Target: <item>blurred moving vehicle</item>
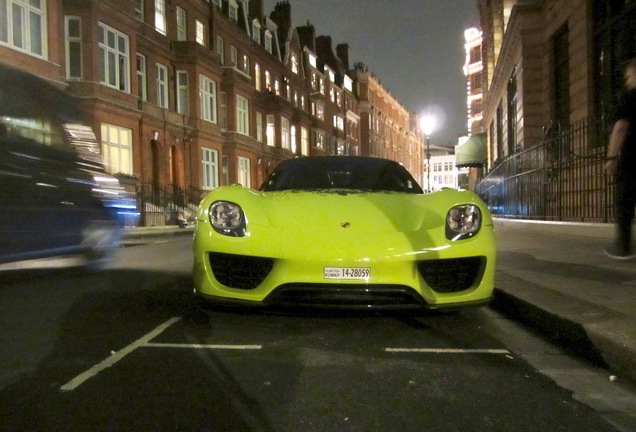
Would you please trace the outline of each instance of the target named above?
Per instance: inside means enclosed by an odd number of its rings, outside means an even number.
[[[45,261],[27,264],[23,261],[64,256],[78,256],[87,266],[100,267],[118,246],[119,232],[116,220],[119,214],[132,211],[127,198],[117,179],[107,174],[102,167],[101,149],[91,128],[82,124],[82,113],[76,100],[48,82],[24,72],[0,64],[0,209],[0,269],[45,266]]]
[[[379,158],[350,156],[319,156],[286,160],[277,166],[257,192],[237,185],[217,187],[203,199],[198,209],[194,242],[194,287],[196,295],[211,302],[269,306],[380,309],[452,309],[486,304],[491,298],[494,286],[495,248],[492,219],[485,205],[473,192],[450,189],[425,194],[410,173],[399,163]]]

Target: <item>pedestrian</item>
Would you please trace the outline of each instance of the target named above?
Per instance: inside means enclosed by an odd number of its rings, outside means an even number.
[[[615,242],[604,250],[609,257],[616,259],[629,259],[636,256],[632,247],[632,224],[635,213],[636,197],[636,175],[634,171],[636,164],[636,57],[627,63],[624,74],[625,82],[625,90],[618,108],[615,122],[612,128],[606,159],[605,170],[607,175],[616,177],[615,190],[615,201],[617,234]]]

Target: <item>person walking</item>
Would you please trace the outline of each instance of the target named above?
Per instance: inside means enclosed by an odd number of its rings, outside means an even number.
[[[635,213],[636,199],[636,132],[636,57],[626,64],[624,75],[625,81],[625,92],[618,107],[616,119],[611,132],[606,158],[605,171],[607,175],[616,177],[615,192],[615,199],[617,234],[615,242],[611,245],[605,248],[605,254],[614,259],[630,259],[636,257],[632,242],[632,224]]]

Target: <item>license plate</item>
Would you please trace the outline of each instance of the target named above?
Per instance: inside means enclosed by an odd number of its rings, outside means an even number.
[[[337,279],[360,280],[365,280],[369,279],[370,275],[370,268],[356,267],[324,267],[324,279]]]

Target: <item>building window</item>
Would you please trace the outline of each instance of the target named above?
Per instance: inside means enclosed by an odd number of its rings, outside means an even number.
[[[46,58],[46,5],[40,0],[2,0],[0,3],[0,44],[7,45],[14,49],[39,57]]]
[[[265,32],[265,48],[267,52],[271,54],[272,52],[272,35],[270,31],[269,30]]]
[[[265,87],[267,91],[272,91],[271,78],[271,76],[270,72],[266,70],[265,73]]]
[[[104,159],[105,169],[112,174],[116,173],[133,174],[132,163],[132,130],[104,123],[101,123],[101,130],[102,154]]]
[[[186,12],[182,7],[177,6],[176,10],[177,28],[177,41],[183,41],[187,40],[187,21]]]
[[[168,71],[167,67],[161,64],[157,63],[157,105],[165,109],[169,108],[168,107]]]
[[[249,106],[248,99],[240,95],[236,95],[236,112],[237,132],[243,135],[249,135]]]
[[[242,69],[245,73],[249,74],[250,69],[249,56],[245,54],[243,55],[242,64]]]
[[[326,147],[326,139],[324,133],[320,131],[315,131],[315,141],[314,145],[316,148],[324,150]]]
[[[257,63],[255,63],[255,71],[254,73],[255,87],[257,91],[261,91],[261,76],[260,65]]]
[[[155,0],[155,29],[160,33],[164,35],[166,34],[166,19],[165,0]]]
[[[256,112],[256,140],[259,142],[263,142],[263,117],[261,112]]]
[[[219,56],[220,62],[221,67],[225,64],[224,61],[224,41],[222,37],[217,36],[216,41],[216,51]]]
[[[218,151],[203,147],[201,148],[202,154],[202,171],[203,189],[210,190],[218,187],[219,183],[218,181],[219,177]]]
[[[269,113],[266,117],[266,133],[267,145],[272,147],[275,146],[275,116],[270,114]]]
[[[228,5],[228,14],[230,21],[235,22],[239,21],[238,20],[238,3],[234,0],[229,0]]]
[[[284,149],[290,150],[291,148],[290,129],[290,123],[288,119],[283,117],[281,117],[281,147]]]
[[[259,21],[255,18],[252,22],[252,39],[257,43],[260,45],[261,42],[260,37],[261,31],[261,27]]]
[[[299,69],[298,56],[294,53],[292,53],[291,56],[291,69],[293,73],[297,74],[299,73]]]
[[[242,157],[238,157],[238,177],[237,179],[238,183],[242,185],[247,188],[251,187],[250,163],[250,161],[248,158]]]
[[[82,52],[81,29],[81,21],[79,17],[69,17],[65,17],[65,34],[66,56],[66,75],[67,79],[71,80],[82,79]]]
[[[238,52],[236,47],[232,45],[231,48],[230,53],[231,51],[231,66],[235,68],[239,67],[238,66]]]
[[[518,97],[517,90],[517,85],[516,68],[509,79],[507,89],[507,106],[508,150],[509,155],[516,153],[517,133],[517,101]]]
[[[144,5],[144,0],[134,0],[134,4],[135,16],[136,19],[143,22],[145,20]]]
[[[99,36],[100,78],[101,83],[125,92],[129,92],[129,61],[128,57],[129,49],[129,40],[128,36],[102,23],[99,23]]]
[[[215,123],[217,122],[216,111],[216,82],[200,74],[199,86],[201,117],[204,120]]]
[[[219,123],[222,131],[227,131],[228,127],[227,104],[227,92],[219,92]]]
[[[205,46],[206,45],[205,40],[205,28],[203,22],[196,20],[196,42],[203,46]]]
[[[292,153],[296,154],[297,152],[297,146],[296,127],[292,124],[290,131],[290,135],[291,139],[290,144],[290,149]]]
[[[307,156],[310,154],[310,150],[309,133],[307,128],[303,127],[301,127],[301,154],[305,156]]]
[[[138,98],[144,101],[147,101],[147,74],[146,57],[140,54],[137,54],[137,74]]]
[[[177,111],[179,114],[186,115],[188,114],[188,73],[185,71],[177,71]]]

